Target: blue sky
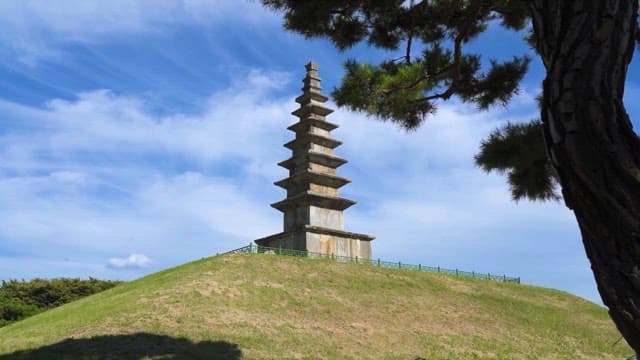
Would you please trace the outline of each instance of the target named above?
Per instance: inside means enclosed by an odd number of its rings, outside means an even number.
[[[352,57],[374,62],[398,55],[361,46],[340,53],[326,40],[308,40],[282,29],[280,16],[261,7],[257,1],[54,1],[0,1],[0,203],[0,279],[65,276],[129,279],[247,244],[253,239],[281,231],[282,217],[268,205],[283,198],[285,192],[271,184],[287,175],[276,163],[290,156],[283,144],[294,135],[285,129],[297,119],[291,116],[304,74],[303,65],[310,60],[318,62],[326,94],[340,82],[343,61]],[[508,107],[495,107],[484,113],[455,100],[440,104],[439,112],[413,133],[340,108],[328,118],[342,126],[333,135],[345,143],[336,152],[350,161],[339,172],[353,181],[341,193],[359,203],[346,211],[346,229],[375,235],[374,256],[385,259],[518,276],[526,283],[561,289],[600,302],[573,215],[562,203],[512,202],[503,176],[482,173],[472,162],[480,141],[493,129],[509,121],[518,122],[537,118],[535,100],[544,72],[537,58],[522,84],[521,92]],[[491,57],[502,59],[530,51],[516,34],[493,28],[469,46]],[[638,61],[632,63],[626,93],[627,106],[632,119],[640,119]]]

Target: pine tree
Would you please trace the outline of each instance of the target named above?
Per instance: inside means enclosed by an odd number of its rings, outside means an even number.
[[[381,120],[394,122],[413,130],[438,109],[436,105],[454,96],[483,110],[494,104],[507,104],[517,92],[530,60],[527,56],[514,55],[511,60],[503,62],[491,61],[486,72],[481,69],[481,54],[467,52],[464,45],[482,34],[490,24],[498,23],[507,29],[530,32],[526,39],[541,58],[547,71],[540,103],[542,120],[520,125],[510,124],[494,132],[483,143],[475,161],[487,171],[498,170],[507,174],[514,198],[558,199],[554,184],[559,183],[565,205],[574,211],[602,299],[618,329],[636,353],[640,354],[640,141],[634,132],[623,104],[623,95],[628,66],[640,37],[637,20],[638,0],[330,0],[318,1],[296,0],[261,0],[265,6],[284,13],[284,27],[310,38],[327,37],[341,50],[363,42],[379,48],[397,50],[403,55],[374,65],[351,60],[345,63],[346,74],[332,95],[338,105],[364,112]],[[417,54],[415,48],[425,49]]]

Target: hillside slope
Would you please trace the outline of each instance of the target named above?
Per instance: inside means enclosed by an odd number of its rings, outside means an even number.
[[[360,359],[621,359],[633,354],[624,341],[614,345],[619,336],[603,308],[561,291],[522,285],[493,282],[406,270],[383,269],[364,265],[269,255],[235,254],[204,259],[154,274],[46,312],[0,329],[0,360],[15,359],[110,358],[117,359],[166,358],[182,359],[297,358]]]

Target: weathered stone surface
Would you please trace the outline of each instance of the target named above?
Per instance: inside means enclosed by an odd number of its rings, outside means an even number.
[[[372,259],[371,242],[375,238],[368,235],[348,232],[344,231],[331,231],[325,228],[317,226],[307,226],[289,231],[276,234],[255,241],[258,245],[276,248],[299,250],[335,255],[340,256],[364,259]]]
[[[351,181],[337,175],[336,169],[348,161],[334,155],[333,150],[342,143],[332,138],[330,132],[339,126],[326,121],[325,117],[334,111],[322,105],[329,99],[321,94],[320,79],[317,73],[318,65],[312,62],[306,65],[307,74],[303,82],[303,94],[294,100],[300,104],[300,108],[291,113],[301,120],[287,128],[295,133],[295,139],[283,145],[292,150],[292,157],[277,164],[289,170],[289,177],[274,183],[287,191],[287,198],[270,205],[284,213],[284,232],[255,240],[259,245],[277,248],[283,248],[367,259],[371,258],[371,243],[373,236],[344,231],[344,223],[343,210],[355,204],[355,201],[340,197],[338,189]]]

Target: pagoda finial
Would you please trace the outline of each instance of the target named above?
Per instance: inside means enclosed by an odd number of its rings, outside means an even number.
[[[305,65],[305,67],[307,71],[307,73],[313,72],[317,71],[319,67],[318,64],[312,61],[311,61]]]
[[[324,97],[321,93],[321,89],[322,89],[320,85],[321,79],[318,75],[318,64],[312,61],[311,61],[305,65],[306,70],[307,70],[305,78],[303,80],[304,87],[302,88],[303,94],[312,94],[316,96]],[[323,102],[327,100],[325,99]]]

